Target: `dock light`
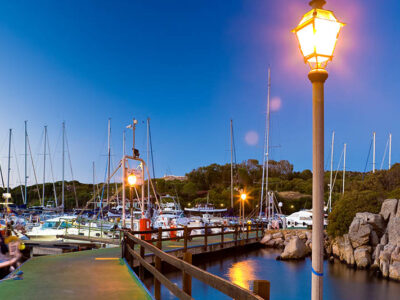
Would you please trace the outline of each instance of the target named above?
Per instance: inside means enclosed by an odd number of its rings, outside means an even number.
[[[242,201],[246,200],[247,196],[245,193],[242,193],[240,196],[241,200],[244,200]]]
[[[130,186],[132,187],[136,184],[137,180],[137,178],[135,174],[130,174],[129,176],[128,174],[127,180]]]
[[[328,73],[325,69],[328,62],[332,59],[340,29],[344,26],[334,15],[332,11],[324,10],[325,0],[311,0],[309,3],[312,9],[303,16],[299,24],[293,31],[297,38],[301,52],[304,58],[305,63],[309,64],[311,70],[308,75],[308,77],[312,84],[312,99],[313,113],[312,117],[313,143],[313,165],[312,218],[312,267],[311,300],[322,300],[323,296],[323,256],[324,252],[323,243],[324,219],[324,83],[328,77]]]
[[[337,40],[340,30],[345,24],[339,21],[335,16],[332,11],[321,9],[326,2],[323,0],[313,0],[309,3],[312,8],[310,11],[305,14],[298,25],[293,31],[296,35],[305,63],[308,63],[311,69],[325,69],[327,65],[328,61],[332,60]]]

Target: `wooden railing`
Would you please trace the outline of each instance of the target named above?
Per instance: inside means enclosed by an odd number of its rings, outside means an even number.
[[[249,240],[249,233],[255,231],[257,240],[260,236],[259,231],[264,229],[258,225],[246,225],[246,228],[242,228],[236,225],[233,232],[225,232],[226,226],[216,226],[194,227],[190,228],[191,230],[200,229],[204,229],[205,233],[203,234],[190,235],[188,227],[168,229],[161,229],[148,231],[134,232],[127,230],[123,231],[122,253],[128,264],[133,267],[136,259],[139,264],[139,278],[143,281],[145,269],[153,275],[154,279],[154,296],[156,300],[161,299],[161,283],[170,290],[174,295],[180,299],[192,299],[191,281],[193,277],[212,287],[230,297],[237,299],[269,299],[269,293],[270,285],[269,281],[263,280],[255,280],[253,283],[253,291],[241,287],[225,279],[219,277],[192,265],[192,253],[187,251],[188,247],[188,239],[196,237],[204,237],[204,244],[205,250],[208,246],[208,236],[221,235],[221,248],[223,248],[225,235],[231,233],[235,236],[234,240],[236,247],[239,241],[244,241]],[[163,232],[179,231],[180,230],[184,231],[182,238],[184,239],[183,248],[183,259],[178,258],[168,253],[162,251],[162,242],[177,239],[176,237],[163,238]],[[161,271],[162,262],[170,264],[182,272],[182,289],[168,279]],[[154,265],[150,264],[145,258],[145,251],[154,255]],[[221,233],[207,233],[210,228],[221,228]],[[146,241],[145,234],[156,234],[158,238],[152,238]],[[245,234],[242,239],[237,238],[241,234]],[[152,245],[154,241],[157,245]]]
[[[203,246],[206,252],[210,244],[209,241],[209,237],[216,236],[220,236],[220,248],[224,248],[225,240],[225,236],[231,234],[233,235],[233,239],[235,246],[239,246],[240,241],[247,243],[251,237],[249,235],[250,233],[255,232],[255,237],[257,241],[262,238],[265,230],[264,224],[260,223],[252,223],[254,224],[237,225],[228,225],[208,226],[207,224],[203,227],[190,227],[186,226],[182,227],[164,229],[158,229],[146,231],[128,231],[137,237],[145,236],[145,240],[150,242],[169,241],[171,240],[176,241],[183,239],[183,251],[186,252],[188,247],[188,243],[195,238],[203,237],[204,244]],[[204,230],[204,234],[193,234],[191,233],[196,230]],[[212,229],[216,229],[220,232],[211,233]],[[169,233],[169,237],[164,237],[164,233]],[[160,230],[162,233],[160,238]],[[182,234],[178,234],[178,232],[182,232]],[[151,236],[151,238],[147,237]]]

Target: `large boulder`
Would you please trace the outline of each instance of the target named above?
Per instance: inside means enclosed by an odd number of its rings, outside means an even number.
[[[285,247],[283,252],[280,257],[280,258],[284,260],[297,259],[301,259],[305,257],[308,253],[308,250],[305,244],[299,237],[295,236],[294,236]]]
[[[381,251],[379,257],[379,267],[382,273],[383,278],[384,277],[388,277],[389,275],[390,258],[390,254],[389,253],[385,251]]]
[[[357,248],[361,246],[366,245],[369,243],[371,231],[372,231],[372,226],[369,224],[362,218],[356,216],[353,220],[350,226],[348,235],[353,248]]]
[[[265,244],[271,240],[272,239],[272,235],[271,234],[267,234],[261,239],[260,243],[263,244]]]
[[[344,235],[344,247],[341,253],[341,259],[343,260],[349,265],[353,266],[355,263],[353,248],[350,241],[349,236],[350,235]]]
[[[382,216],[385,221],[389,220],[390,217],[395,215],[396,213],[397,208],[398,204],[398,200],[396,199],[386,199],[383,203],[381,207],[380,215]]]
[[[272,237],[273,239],[284,238],[284,236],[282,232],[277,232],[273,234],[272,233]]]
[[[371,263],[370,247],[366,246],[362,246],[354,250],[354,257],[357,267],[363,269],[368,267]]]
[[[358,218],[362,220],[362,224],[366,223],[371,225],[373,229],[378,235],[378,236],[382,236],[385,230],[386,224],[383,218],[380,214],[375,214],[367,212],[362,212],[364,213],[357,213],[355,218]]]

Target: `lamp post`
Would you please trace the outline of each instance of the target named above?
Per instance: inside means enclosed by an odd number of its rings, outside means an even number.
[[[313,189],[312,193],[313,205],[312,250],[312,300],[322,300],[323,290],[323,249],[324,183],[324,83],[328,77],[328,73],[325,69],[328,62],[332,60],[333,54],[340,29],[344,24],[338,21],[333,12],[322,9],[326,2],[323,0],[313,0],[308,3],[313,8],[304,15],[299,24],[293,31],[296,35],[305,63],[309,64],[311,70],[308,75],[308,77],[312,84],[313,118]]]
[[[243,191],[240,196],[241,201],[241,205],[242,209],[241,210],[242,216],[241,220],[242,218],[242,225],[244,225],[244,219],[245,215],[244,210],[244,203],[247,197],[247,196]]]

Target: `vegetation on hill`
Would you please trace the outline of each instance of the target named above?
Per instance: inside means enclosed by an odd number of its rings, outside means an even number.
[[[346,233],[351,222],[357,212],[366,211],[375,213],[379,211],[382,201],[387,197],[400,198],[400,164],[394,164],[390,170],[378,171],[376,173],[346,172],[345,194],[342,193],[342,172],[334,173],[335,183],[332,197],[333,209],[329,217],[328,233],[333,236],[340,235]],[[188,207],[208,200],[218,207],[230,207],[230,184],[231,180],[230,165],[211,164],[211,165],[197,168],[186,174],[186,180],[166,180],[161,178],[154,181],[158,195],[169,195],[177,197],[183,207]],[[301,209],[312,208],[312,172],[308,170],[297,172],[293,171],[293,165],[286,161],[282,161],[270,161],[269,170],[269,189],[275,191],[276,199],[283,204],[282,209],[283,214],[290,214]],[[251,159],[234,166],[234,185],[235,189],[234,206],[235,211],[239,208],[239,190],[244,189],[249,196],[246,205],[246,213],[258,210],[261,193],[262,166],[257,160]],[[80,183],[76,181],[65,183],[65,203],[67,210],[76,207],[76,198],[80,207],[84,206],[93,196],[93,185]],[[28,187],[29,206],[34,205],[39,205],[39,193],[42,194],[42,185]],[[16,204],[22,204],[21,186],[11,189],[13,200]],[[53,183],[47,183],[45,187],[45,199],[54,201]],[[325,204],[330,196],[328,188],[330,173],[325,172]],[[59,203],[61,196],[61,182],[56,182],[55,186]],[[120,185],[111,184],[109,193],[114,194],[116,189],[120,189]],[[102,194],[101,183],[96,188],[96,193]],[[137,190],[140,196],[140,189]]]

